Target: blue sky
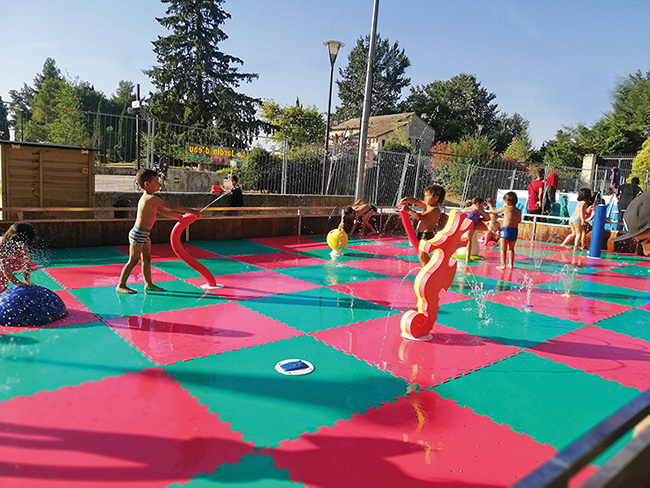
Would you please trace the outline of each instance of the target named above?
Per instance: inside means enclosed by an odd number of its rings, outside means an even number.
[[[650,3],[646,0],[484,0],[380,0],[378,32],[404,49],[412,64],[407,72],[413,86],[448,79],[460,73],[471,73],[491,92],[495,93],[500,110],[510,114],[518,112],[530,121],[530,133],[536,146],[551,138],[562,125],[592,124],[610,109],[612,88],[630,73],[650,70],[648,55],[650,44]],[[9,90],[31,82],[49,56],[66,75],[88,81],[108,96],[114,92],[120,79],[141,83],[143,96],[153,88],[141,71],[157,63],[150,42],[166,32],[154,18],[163,16],[167,6],[158,0],[20,0],[1,0],[2,14],[0,33],[0,97],[7,102]],[[326,111],[330,64],[323,41],[334,39],[346,43],[336,62],[336,72],[347,64],[347,57],[356,40],[370,32],[373,0],[332,0],[325,2],[310,0],[227,0],[222,7],[233,16],[223,27],[230,39],[219,45],[224,52],[241,58],[245,63],[241,71],[259,73],[259,79],[239,88],[252,96],[274,100],[282,105],[293,104],[298,96],[302,104]],[[337,105],[335,84],[333,106]]]

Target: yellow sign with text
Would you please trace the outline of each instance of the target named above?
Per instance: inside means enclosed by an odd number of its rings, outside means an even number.
[[[212,161],[213,162],[223,162],[226,166],[230,164],[231,160],[236,160],[237,162],[245,160],[247,156],[246,150],[218,146],[193,144],[191,142],[187,147],[188,156],[190,160],[202,162]]]

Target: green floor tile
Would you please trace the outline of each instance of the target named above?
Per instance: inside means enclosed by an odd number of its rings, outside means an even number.
[[[168,372],[213,412],[218,412],[221,419],[231,424],[233,429],[242,432],[245,440],[254,442],[259,447],[273,447],[283,440],[296,438],[301,433],[314,431],[322,426],[331,426],[336,422],[406,394],[408,383],[306,335],[166,366]],[[286,376],[276,372],[275,367],[278,361],[292,358],[306,359],[316,367],[313,373],[303,376]]]
[[[195,246],[222,256],[245,255],[267,254],[283,252],[274,248],[247,240],[242,239],[240,240],[201,241],[189,241],[191,245]]]
[[[460,272],[457,271],[454,280],[448,290],[461,294],[469,296],[475,296],[481,292],[489,294],[512,290],[518,288],[518,285],[512,283],[504,280],[497,280],[468,273]]]
[[[511,427],[517,432],[529,435],[539,442],[561,449],[613,413],[640,393],[637,389],[623,386],[613,381],[608,381],[596,375],[592,375],[531,353],[524,352],[482,369],[435,387],[434,391],[495,421]]]
[[[330,286],[361,281],[366,281],[387,278],[388,275],[381,274],[352,267],[343,265],[340,263],[327,263],[322,265],[302,266],[290,268],[275,269],[276,272],[284,275],[299,279],[323,286]],[[387,266],[391,263],[387,260]]]
[[[94,322],[89,324],[51,329],[27,330],[18,334],[7,334],[0,336],[0,357],[2,362],[0,369],[0,402],[19,395],[30,395],[43,390],[52,391],[64,386],[80,384],[87,381],[97,381],[106,377],[115,376],[153,366],[155,365],[134,348],[129,345],[106,325],[100,322]]]
[[[535,260],[531,257],[530,258],[520,259],[515,258],[515,267],[532,271],[539,271],[549,274],[556,275],[559,281],[561,274],[571,275],[575,269],[575,276],[590,274],[600,271],[602,268],[595,265],[591,267],[586,267],[574,266],[552,260],[543,260],[539,268],[535,267]]]
[[[485,309],[482,313],[483,319],[480,318],[479,306],[476,300],[465,300],[465,301],[442,305],[439,310],[437,322],[443,325],[504,344],[524,348],[531,347],[537,344],[566,333],[576,330],[585,324],[536,313],[527,309],[518,309],[489,301],[485,302]]]
[[[240,262],[226,257],[216,257],[214,258],[199,259],[198,261],[206,267],[214,276],[234,274],[239,274],[264,269],[259,267]],[[179,279],[184,279],[197,278],[201,276],[197,271],[181,260],[169,260],[167,261],[159,261],[152,263],[152,266],[166,272]]]
[[[33,284],[47,288],[53,291],[63,289],[63,287],[49,276],[45,270],[37,269],[32,271],[30,276],[30,280]],[[16,272],[15,275],[19,280],[22,280],[22,272]],[[8,283],[8,288],[13,288],[15,285]]]
[[[304,487],[303,483],[295,483],[288,479],[290,475],[288,471],[275,468],[272,457],[256,454],[250,454],[243,457],[241,461],[235,464],[226,464],[219,467],[216,472],[208,475],[201,475],[193,478],[191,482],[181,485],[176,484],[170,485],[170,488],[201,488],[222,487],[253,488],[273,488]]]
[[[641,256],[626,254],[616,254],[616,253],[601,251],[601,259],[605,259],[618,262],[625,262],[631,264],[642,261],[647,261],[649,258]]]
[[[569,294],[607,302],[636,307],[650,302],[650,291],[641,291],[593,282],[579,279],[575,279],[571,284]],[[552,282],[536,286],[536,288],[545,289],[564,293],[564,288],[561,282]]]
[[[343,256],[336,257],[336,262],[341,262],[362,259],[370,259],[380,257],[382,256],[372,253],[357,250],[345,249],[343,251]],[[328,261],[333,261],[333,260],[330,254],[332,251],[329,247],[325,249],[318,249],[306,251],[300,251],[299,254],[323,260]]]
[[[113,264],[125,264],[128,260],[128,256],[111,246],[105,246],[103,247],[56,249],[35,250],[31,252],[32,258],[40,267],[59,267],[88,266],[90,262],[93,266]]]
[[[533,248],[531,248],[530,244],[526,243],[525,245],[515,246],[515,252],[520,255],[524,255],[532,257],[543,257],[557,254],[557,251],[551,251]],[[498,252],[498,247],[495,246],[494,250]]]
[[[612,268],[611,271],[625,275],[640,277],[650,279],[650,267],[631,264],[631,265],[616,267]]]
[[[650,312],[642,309],[632,309],[615,316],[601,321],[594,324],[595,326],[649,342],[650,342]]]
[[[388,308],[327,288],[318,289],[288,294],[276,295],[248,300],[240,302],[241,305],[300,330],[307,332],[315,332],[353,323],[375,319],[399,313]]]
[[[78,289],[70,290],[72,294],[89,309],[102,318],[107,320],[118,317],[137,315],[196,307],[226,302],[227,300],[183,281],[182,280],[156,283],[166,290],[163,292],[144,292],[144,284],[129,285],[139,293],[129,294],[117,293],[113,286]]]

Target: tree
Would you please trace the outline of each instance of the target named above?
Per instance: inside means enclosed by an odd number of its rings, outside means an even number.
[[[526,138],[521,136],[515,136],[512,141],[506,150],[504,156],[511,159],[522,162],[529,162],[532,152],[530,141]]]
[[[577,168],[582,166],[582,161],[583,157],[587,152],[580,142],[579,130],[577,128],[566,127],[557,131],[555,140],[549,141],[545,143],[544,152],[544,162],[557,166],[575,167]]]
[[[632,163],[633,173],[636,173],[636,176],[641,176],[640,173],[644,173],[650,170],[650,136],[643,144],[641,150],[637,154]]]
[[[462,138],[480,134],[492,134],[497,128],[497,122],[498,108],[496,103],[492,103],[497,96],[483,88],[474,75],[460,74],[447,81],[438,80],[424,86],[417,86],[411,89],[411,93],[406,102],[407,107],[418,115],[426,122],[435,129],[437,140],[445,142],[459,142]]]
[[[494,127],[484,133],[494,140],[495,151],[499,153],[504,153],[511,144],[517,138],[526,143],[528,147],[528,151],[532,152],[532,142],[528,133],[529,121],[523,118],[520,114],[516,113],[510,116],[506,113],[499,113]]]
[[[169,5],[165,17],[155,19],[163,26],[172,31],[170,35],[153,40],[154,49],[159,65],[151,71],[152,82],[158,91],[151,96],[150,104],[151,114],[164,120],[177,123],[215,128],[239,133],[257,130],[260,125],[255,116],[260,100],[234,91],[243,82],[249,82],[257,78],[257,74],[239,72],[237,65],[243,65],[242,59],[221,52],[217,45],[228,37],[220,27],[231,16],[220,7],[225,0],[160,0]]]
[[[286,138],[293,143],[322,143],[325,135],[326,124],[322,115],[318,111],[316,107],[311,107],[303,108],[298,102],[293,106],[289,106],[281,107],[271,99],[262,104],[261,116],[269,123],[275,141],[279,142]]]
[[[373,71],[372,96],[370,115],[382,115],[400,112],[399,102],[402,90],[410,84],[410,78],[405,77],[405,71],[411,64],[404,51],[399,49],[397,40],[391,47],[388,39],[383,39],[377,34],[377,38]],[[343,80],[337,81],[338,89],[338,96],[342,104],[336,108],[335,118],[340,121],[361,116],[364,100],[370,36],[358,39],[355,47],[349,54],[347,67],[338,71]]]
[[[0,140],[9,140],[9,127],[8,112],[3,101],[0,96]]]

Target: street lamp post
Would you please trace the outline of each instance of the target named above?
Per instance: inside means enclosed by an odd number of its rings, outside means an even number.
[[[329,40],[323,43],[328,49],[331,67],[330,73],[329,90],[327,116],[326,127],[325,148],[323,160],[321,194],[324,195],[326,190],[326,171],[328,158],[329,144],[330,121],[331,103],[332,94],[333,76],[334,65],[339,49],[345,45],[342,42]]]

